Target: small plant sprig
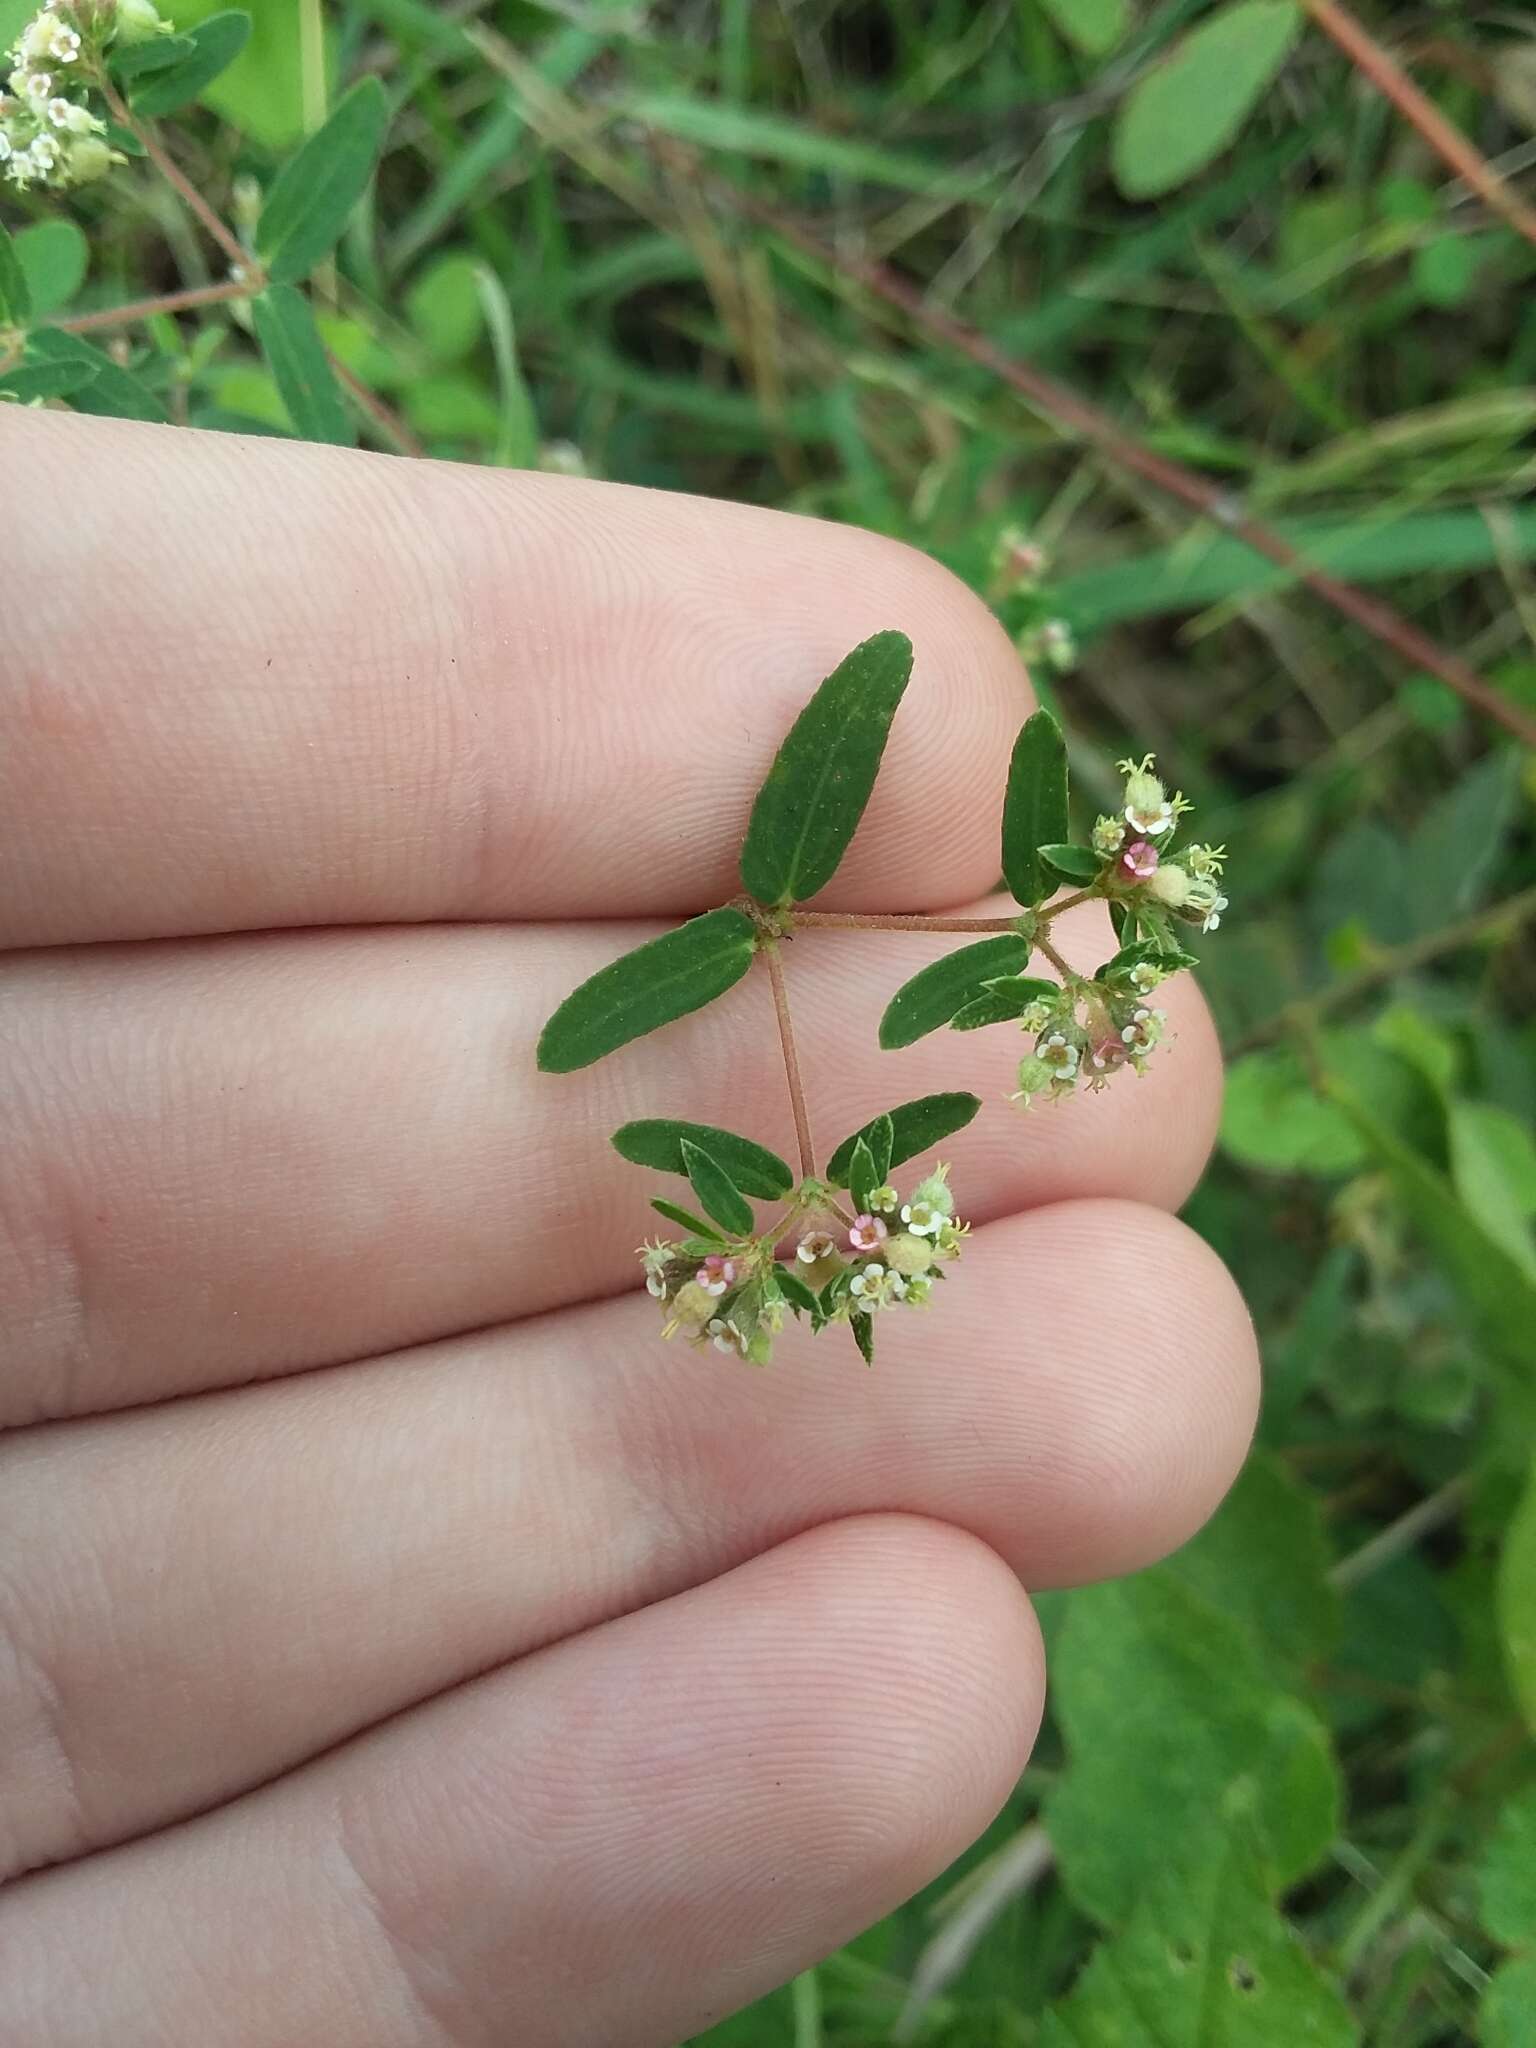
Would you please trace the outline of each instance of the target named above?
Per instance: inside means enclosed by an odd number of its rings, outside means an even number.
[[[765,1365],[787,1316],[807,1319],[815,1332],[846,1323],[870,1363],[878,1315],[926,1305],[967,1236],[942,1164],[901,1194],[894,1171],[965,1126],[981,1106],[974,1093],[939,1093],[901,1104],[851,1133],[818,1170],[791,1021],[781,950],[802,929],[922,930],[982,935],[911,977],[891,998],[878,1029],[882,1047],[903,1047],[935,1030],[1014,1024],[1029,1037],[1012,1100],[1022,1105],[1102,1088],[1122,1069],[1142,1073],[1165,1034],[1165,1013],[1150,1002],[1161,982],[1195,963],[1175,934],[1180,922],[1213,931],[1221,922],[1223,849],[1173,843],[1190,805],[1157,778],[1152,757],[1125,761],[1122,808],[1098,819],[1086,845],[1069,841],[1066,747],[1054,718],[1039,710],[1023,726],[1012,753],[1002,816],[1001,868],[1019,914],[995,919],[820,912],[800,908],[830,882],[865,810],[912,666],[912,644],[896,631],[865,640],[820,685],[785,738],[752,807],[739,865],[745,893],[607,965],[568,996],[543,1027],[536,1058],[545,1072],[571,1072],[719,998],[762,959],[774,1001],[799,1152],[799,1171],[756,1141],[712,1125],[658,1118],[626,1123],[611,1138],[623,1158],[688,1181],[697,1210],[658,1196],[651,1205],[682,1234],[640,1247],[647,1289],[662,1305],[663,1331]],[[1066,910],[1093,899],[1106,903],[1119,948],[1088,977],[1074,970],[1052,941],[1053,922]],[[1036,953],[1055,970],[1055,981],[1026,973]],[[773,1205],[772,1221],[759,1225],[753,1202]],[[1074,892],[1051,900],[1064,880]]]

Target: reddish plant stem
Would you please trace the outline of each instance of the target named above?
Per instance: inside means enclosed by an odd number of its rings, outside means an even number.
[[[1064,983],[1070,983],[1079,979],[1074,970],[1046,936],[1037,932],[1033,942],[1035,949],[1045,956],[1063,978]]]
[[[415,457],[425,456],[425,448],[398,415],[333,354],[327,351],[333,371],[359,406],[402,453]]]
[[[1436,154],[1492,209],[1532,243],[1536,245],[1536,214],[1511,190],[1507,182],[1362,25],[1338,0],[1303,0],[1309,14],[1379,92],[1390,101]]]
[[[1314,566],[1281,534],[1244,512],[1240,502],[1227,491],[1126,434],[1104,410],[1027,361],[1006,354],[978,330],[928,300],[921,289],[887,265],[847,249],[833,249],[814,232],[756,196],[716,177],[704,181],[725,206],[788,242],[832,274],[854,279],[873,295],[903,313],[917,329],[992,373],[1056,425],[1072,430],[1109,460],[1202,514],[1258,554],[1294,575],[1304,587],[1415,667],[1434,675],[1469,705],[1529,745],[1536,745],[1536,719],[1504,697],[1468,663],[1446,650],[1384,602]],[[696,180],[706,176],[695,159],[691,168]]]
[[[151,131],[137,120],[110,80],[103,74],[97,81],[115,120],[139,142],[150,160],[234,266],[245,274],[248,289],[259,289],[260,270],[253,255],[247,250],[175,164]]]
[[[814,1152],[788,1001],[782,962],[777,945],[771,942],[760,949],[768,969],[795,1128],[802,1177],[811,1178],[815,1173]]]
[[[957,933],[1004,933],[1017,930],[1017,918],[958,919],[916,914],[815,913],[796,910],[793,914],[793,927],[835,929],[925,931]]]
[[[113,328],[153,318],[163,314],[172,314],[249,296],[253,286],[246,280],[231,280],[214,285],[195,287],[92,312],[55,323],[63,332],[80,333]]]

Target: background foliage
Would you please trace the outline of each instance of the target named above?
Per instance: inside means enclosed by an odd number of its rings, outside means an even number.
[[[1054,1654],[1053,1712],[1037,1760],[995,1829],[943,1882],[804,1979],[708,2035],[712,2048],[888,2042],[1077,2048],[1536,2043],[1536,1247],[1536,968],[1522,943],[1536,900],[1532,762],[1505,730],[965,357],[938,325],[880,304],[850,271],[859,256],[891,264],[945,314],[1091,395],[1141,447],[1192,466],[1480,668],[1505,706],[1536,707],[1536,516],[1524,501],[1536,427],[1536,249],[1458,185],[1367,80],[1285,0],[541,0],[436,7],[419,0],[261,0],[246,43],[225,23],[206,34],[233,62],[158,124],[165,148],[281,278],[254,313],[241,298],[76,337],[58,325],[142,297],[223,282],[228,266],[144,159],[74,196],[5,193],[33,338],[0,354],[0,387],[36,401],[563,469],[792,507],[892,532],[936,554],[991,597],[1027,650],[1067,659],[1055,619],[1077,636],[1076,670],[1039,665],[1088,801],[1108,795],[1127,739],[1152,744],[1233,855],[1242,916],[1211,951],[1205,980],[1235,1057],[1222,1151],[1188,1215],[1233,1266],[1257,1314],[1269,1378],[1259,1450],[1226,1508],[1183,1554],[1133,1580],[1043,1602]],[[1526,7],[1371,0],[1365,18],[1506,176],[1536,160],[1536,23]],[[388,117],[376,182],[316,240],[293,215],[308,174],[263,211],[283,165],[360,77],[347,122],[371,157],[373,107]],[[1017,526],[1051,555],[1040,589],[996,575],[997,538]],[[781,232],[784,215],[807,217],[840,259],[830,270]],[[0,0],[6,41],[31,8]],[[177,98],[146,74],[142,110]],[[182,0],[178,30],[216,12]]]

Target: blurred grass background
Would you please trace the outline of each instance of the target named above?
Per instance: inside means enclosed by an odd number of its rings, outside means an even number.
[[[1233,1267],[1257,1315],[1269,1381],[1259,1451],[1231,1503],[1182,1556],[1124,1586],[1047,1599],[1057,1690],[1038,1758],[997,1826],[939,1885],[791,1987],[703,2037],[715,2048],[892,2042],[1092,2048],[1362,2042],[1393,2048],[1536,2044],[1536,1248],[1533,762],[1509,730],[965,356],[944,319],[1068,382],[1140,446],[1192,468],[1475,667],[1516,715],[1536,712],[1536,248],[1469,195],[1328,39],[1304,33],[1227,148],[1152,202],[1126,197],[1114,152],[1127,96],[1216,10],[1201,0],[486,0],[486,5],[260,0],[247,52],[166,134],[196,184],[238,222],[341,83],[376,72],[394,109],[377,185],[311,290],[329,345],[431,455],[554,468],[792,508],[892,533],[936,555],[993,601],[1064,720],[1084,801],[1107,798],[1126,745],[1151,746],[1231,854],[1234,910],[1203,975],[1235,1062],[1222,1150],[1187,1214]],[[175,198],[140,164],[67,203],[5,195],[45,311],[57,319],[217,278]],[[1508,179],[1536,161],[1536,14],[1526,6],[1368,0],[1362,16]],[[250,433],[291,426],[238,309],[141,326],[115,348],[178,418]],[[921,295],[917,320],[870,294],[857,267],[888,264]],[[1010,534],[1046,551],[1038,584],[1008,572]],[[788,219],[811,223],[830,264],[786,238]],[[31,10],[0,0],[0,33]]]

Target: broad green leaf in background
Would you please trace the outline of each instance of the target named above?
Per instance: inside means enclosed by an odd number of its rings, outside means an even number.
[[[887,1173],[970,1123],[982,1105],[979,1096],[964,1092],[948,1092],[915,1099],[887,1112],[893,1132]],[[846,1187],[855,1146],[861,1138],[868,1138],[879,1118],[849,1136],[837,1147],[827,1165],[824,1178],[834,1187]]]
[[[1166,1862],[1172,1825],[1191,1855],[1205,1854],[1220,1840],[1230,1800],[1249,1800],[1262,1830],[1274,1891],[1300,1879],[1324,1853],[1337,1824],[1338,1778],[1325,1730],[1314,1714],[1273,1682],[1246,1628],[1164,1567],[1071,1593],[1054,1655],[1055,1701],[1070,1761],[1047,1801],[1047,1821],[1067,1887],[1080,1906],[1107,1925],[1121,1925]]]
[[[134,113],[154,119],[174,112],[201,97],[212,83],[240,58],[252,34],[252,15],[238,9],[213,14],[193,27],[187,37],[176,39],[186,45],[170,68],[156,69],[132,94]]]
[[[1244,1626],[1252,1649],[1279,1683],[1298,1686],[1308,1665],[1327,1656],[1339,1636],[1341,1599],[1328,1580],[1330,1555],[1317,1496],[1298,1482],[1280,1458],[1254,1451],[1232,1491],[1204,1529],[1164,1564],[1164,1571]]]
[[[381,83],[375,76],[361,79],[339,102],[329,117],[283,168],[268,194],[257,227],[256,246],[273,283],[296,283],[330,252],[373,174],[388,121],[388,103]]]
[[[1004,802],[1002,829],[1002,874],[1013,897],[1024,906],[1040,903],[1052,887],[1037,851],[1044,844],[1066,841],[1068,834],[1068,776],[1065,746],[1060,727],[1050,713],[1038,710],[1023,726],[1013,748]]]
[[[1369,1146],[1345,1110],[1317,1087],[1298,1054],[1286,1046],[1253,1051],[1236,1059],[1229,1073],[1221,1124],[1221,1143],[1230,1156],[1244,1164],[1266,1170],[1333,1176],[1356,1171],[1368,1158]],[[1427,1138],[1432,1112],[1421,1076],[1364,1028],[1345,1028],[1318,1034],[1317,1057],[1330,1075],[1344,1082],[1392,1131]]]
[[[30,294],[32,318],[44,318],[68,304],[84,281],[89,261],[89,243],[76,224],[61,217],[33,223],[15,236],[15,251]]]
[[[961,1009],[984,993],[986,982],[1025,967],[1031,951],[1030,942],[1021,936],[1001,934],[961,948],[924,968],[893,994],[879,1024],[879,1043],[885,1050],[903,1047],[950,1022]]]
[[[458,362],[474,349],[484,335],[485,321],[477,278],[479,265],[473,256],[459,249],[438,256],[425,265],[408,288],[404,301],[405,316],[415,333],[422,339],[434,360],[444,363]]]
[[[71,401],[76,410],[111,417],[127,418],[162,424],[169,423],[165,406],[139,375],[121,365],[81,336],[67,334],[56,328],[41,327],[29,337],[28,358],[53,363],[84,362],[95,372],[88,382],[71,390]]]
[[[1536,1462],[1533,1462],[1521,1501],[1506,1533],[1499,1564],[1498,1597],[1499,1626],[1513,1693],[1531,1730],[1536,1734]]]
[[[72,359],[55,362],[23,362],[0,375],[0,390],[19,402],[72,396],[97,376],[97,368],[86,360]]]
[[[1514,748],[1494,751],[1432,805],[1412,834],[1407,859],[1408,892],[1415,932],[1431,932],[1476,907],[1498,863],[1515,820],[1520,783],[1520,756]]]
[[[304,0],[263,0],[253,14],[250,38],[234,62],[203,90],[202,98],[225,119],[269,151],[283,151],[298,140],[303,131],[303,37],[301,19]],[[178,29],[187,34],[212,17],[230,12],[225,0],[177,0],[172,12]]]
[[[1182,38],[1168,56],[1138,81],[1117,111],[1111,155],[1117,183],[1128,198],[1148,198],[1167,192],[1199,172],[1229,145],[1285,60],[1301,26],[1301,9],[1291,0],[1233,0]]]
[[[1536,1145],[1526,1127],[1508,1111],[1482,1102],[1457,1101],[1450,1105],[1447,1122],[1452,1179],[1459,1197],[1471,1216],[1536,1280],[1536,1241],[1531,1234],[1530,1219],[1536,1215]]]
[[[751,1232],[755,1220],[751,1207],[722,1165],[707,1152],[685,1138],[679,1144],[688,1179],[704,1213],[732,1235],[744,1236]]]
[[[628,953],[584,982],[557,1008],[544,1027],[538,1044],[537,1065],[546,1072],[570,1072],[591,1064],[617,1048],[709,1003],[743,978],[752,962],[756,931],[750,919],[736,909],[724,908],[708,912]]]
[[[1353,2048],[1358,2036],[1344,2001],[1270,1902],[1261,1852],[1245,1814],[1219,1819],[1219,1831],[1192,1854],[1182,1837],[1181,1814],[1165,1808],[1157,1865],[1120,1935],[1100,1946],[1069,1995],[1044,2017],[1038,2048]]]
[[[0,327],[24,328],[31,314],[31,299],[27,279],[14,242],[4,226],[0,223]]]
[[[306,440],[337,445],[352,445],[356,432],[305,296],[291,285],[273,285],[250,301],[255,333],[297,433]]]
[[[1131,23],[1129,0],[1041,0],[1042,7],[1064,38],[1089,56],[1104,56],[1124,37]]]
[[[1479,2005],[1477,2038],[1481,2048],[1536,2048],[1536,1957],[1527,1956],[1508,1963],[1496,1972]]]
[[[636,1164],[687,1176],[687,1167],[681,1150],[684,1139],[709,1153],[744,1194],[771,1201],[785,1196],[795,1180],[788,1164],[770,1150],[727,1130],[709,1125],[668,1119],[648,1119],[628,1122],[613,1133],[611,1142],[622,1157]]]
[[[175,65],[194,51],[195,47],[188,37],[172,34],[155,36],[134,44],[123,45],[120,41],[114,42],[109,54],[109,67],[121,82],[127,82],[156,73]]]
[[[1536,1784],[1531,1784],[1505,1802],[1494,1831],[1484,1849],[1478,1869],[1483,1924],[1498,1941],[1511,1948],[1536,1947]]]
[[[874,635],[852,651],[818,687],[787,735],[754,802],[741,858],[741,875],[747,890],[763,904],[785,905],[814,896],[832,877],[868,803],[894,716],[911,675],[912,645],[903,633],[888,631]]]

